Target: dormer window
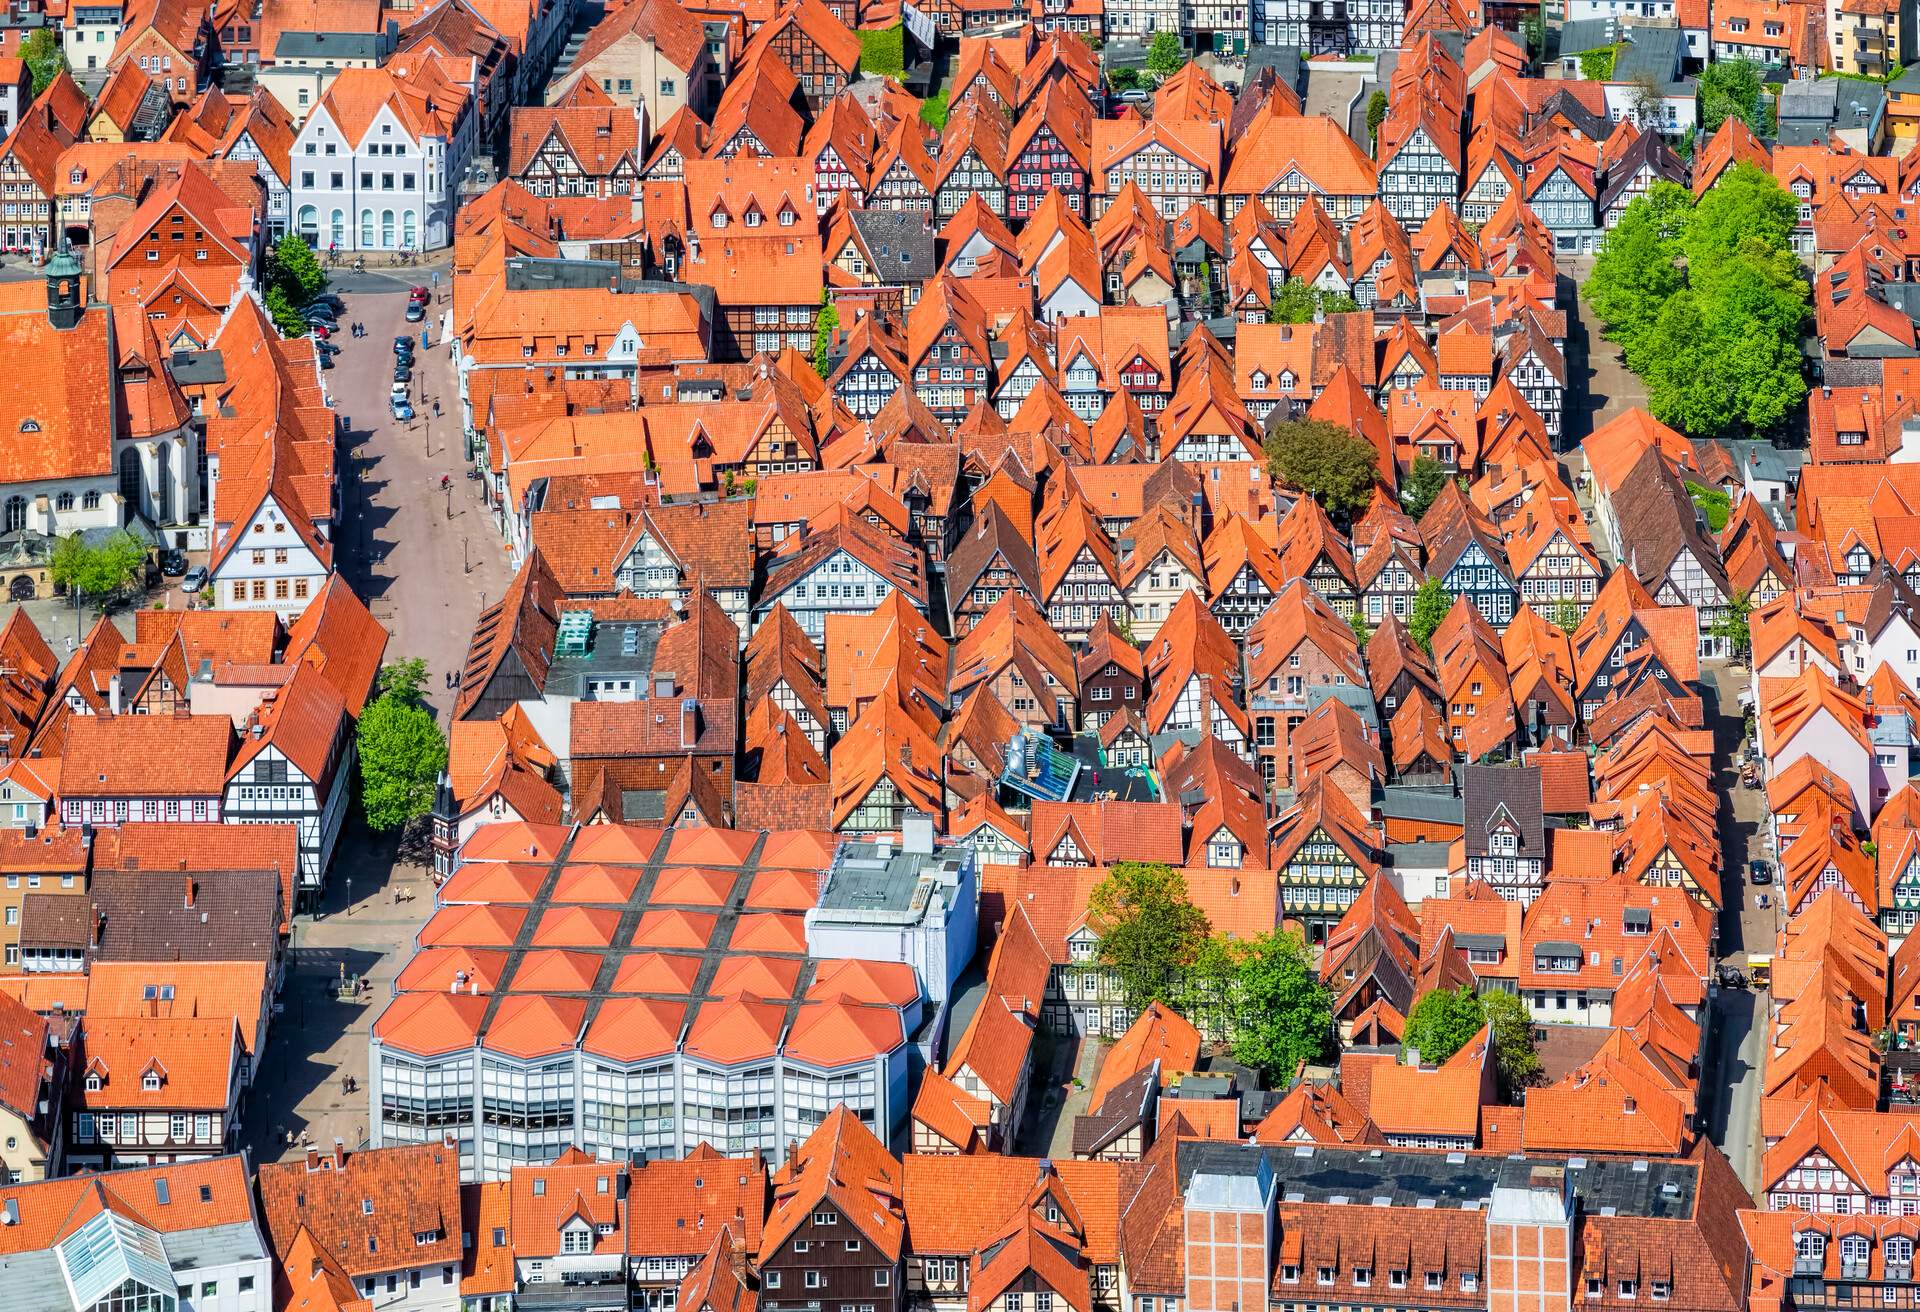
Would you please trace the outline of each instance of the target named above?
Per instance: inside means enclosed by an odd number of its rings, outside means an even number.
[[[745,226],[752,228],[761,226],[763,222],[763,216],[759,208],[749,208],[744,215]]]
[[[147,1092],[157,1092],[161,1086],[161,1078],[157,1072],[149,1071],[142,1077],[142,1089]]]
[[[717,208],[711,215],[711,225],[717,229],[726,228],[729,218],[724,208]]]
[[[793,226],[796,220],[796,216],[794,210],[790,207],[783,207],[779,213],[779,222],[781,226]]]
[[[92,1093],[100,1092],[103,1086],[102,1077],[97,1073],[90,1073],[86,1076],[85,1085],[86,1091]]]
[[[592,1252],[593,1238],[590,1228],[582,1224],[569,1227],[562,1232],[562,1253],[567,1254],[586,1254]]]
[[[22,420],[19,427],[19,431],[26,433],[36,433],[41,431],[41,426],[36,419],[29,417]]]

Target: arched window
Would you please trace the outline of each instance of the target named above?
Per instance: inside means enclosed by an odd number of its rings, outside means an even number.
[[[317,242],[319,233],[318,212],[316,206],[306,205],[300,208],[296,221],[296,227],[301,236],[311,244]]]
[[[24,496],[16,494],[8,498],[5,504],[4,531],[10,533],[22,531],[26,527],[28,502]]]
[[[96,490],[91,490],[82,495],[82,508],[89,511],[98,509],[101,503],[101,493]]]
[[[345,212],[337,208],[331,211],[330,220],[330,244],[337,246],[345,243],[347,239],[346,224],[346,217]]]
[[[372,248],[374,241],[374,215],[372,209],[362,209],[359,221],[359,244],[362,249]]]
[[[56,510],[63,512],[69,512],[73,510],[75,505],[75,498],[71,492],[61,492],[56,499]]]
[[[390,210],[383,210],[380,217],[381,230],[380,237],[381,248],[392,249],[395,243],[395,213]]]
[[[414,249],[417,245],[417,237],[416,216],[413,211],[409,210],[402,213],[402,224],[403,246],[408,249]]]

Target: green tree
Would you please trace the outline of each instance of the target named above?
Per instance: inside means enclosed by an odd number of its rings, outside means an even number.
[[[1317,315],[1354,312],[1361,307],[1348,293],[1324,290],[1302,281],[1289,279],[1275,292],[1269,306],[1268,318],[1271,323],[1297,324],[1311,322]]]
[[[1425,454],[1415,455],[1401,494],[1402,505],[1408,515],[1417,521],[1422,518],[1446,485],[1447,475],[1445,468],[1440,462]]]
[[[411,704],[421,704],[428,679],[427,665],[424,659],[415,657],[383,664],[376,675],[376,692],[378,696],[393,696]]]
[[[1389,106],[1388,98],[1384,90],[1375,90],[1369,98],[1366,117],[1366,121],[1371,143],[1377,146],[1378,132],[1388,112]]]
[[[1378,453],[1371,443],[1335,423],[1301,418],[1276,425],[1268,434],[1264,446],[1272,476],[1317,499],[1331,514],[1353,514],[1365,509],[1371,499],[1378,476]]]
[[[1304,941],[1296,931],[1274,930],[1249,943],[1241,956],[1238,972],[1237,1024],[1233,1038],[1233,1055],[1238,1062],[1263,1070],[1275,1088],[1303,1062],[1318,1062],[1328,1053],[1333,1035],[1333,994],[1315,967]]]
[[[1713,620],[1709,627],[1710,636],[1721,638],[1728,641],[1736,657],[1746,654],[1751,647],[1750,620],[1752,605],[1750,592],[1743,590],[1738,592],[1731,598],[1724,612]]]
[[[1372,636],[1372,629],[1361,612],[1357,609],[1347,617],[1349,625],[1352,630],[1359,645],[1364,648]]]
[[[1402,1040],[1403,1053],[1417,1052],[1421,1063],[1438,1065],[1450,1059],[1474,1037],[1486,1022],[1485,1011],[1479,996],[1469,984],[1454,990],[1433,990],[1417,998],[1408,1016]]]
[[[1145,64],[1147,72],[1153,75],[1157,81],[1163,81],[1179,71],[1188,61],[1187,53],[1178,35],[1171,30],[1162,30],[1155,34],[1148,48]]]
[[[149,548],[141,540],[125,530],[117,530],[95,543],[89,543],[79,532],[62,539],[55,544],[50,563],[51,576],[55,583],[89,597],[106,598],[119,594],[143,574],[149,559]]]
[[[1495,1056],[1502,1084],[1508,1096],[1539,1083],[1543,1073],[1533,1034],[1533,1023],[1526,1005],[1516,994],[1493,990],[1480,999],[1485,1018],[1490,1027]]]
[[[1578,629],[1583,617],[1577,605],[1571,599],[1561,598],[1554,604],[1552,621],[1557,627],[1570,636]]]
[[[1656,182],[1645,197],[1630,204],[1617,225],[1607,233],[1582,293],[1607,327],[1607,335],[1621,345],[1630,367],[1643,372],[1642,347],[1663,304],[1685,285],[1685,276],[1678,264],[1680,234],[1691,213],[1692,193],[1674,183]]]
[[[19,55],[31,72],[33,95],[38,97],[68,65],[62,46],[51,28],[41,27],[33,30],[21,43]]]
[[[1237,1022],[1238,979],[1243,953],[1242,945],[1224,935],[1208,934],[1198,945],[1190,962],[1176,971],[1170,980],[1168,991],[1176,995],[1176,1010],[1203,1032],[1213,1034],[1232,1033]]]
[[[942,87],[920,105],[919,116],[922,122],[937,131],[945,128],[949,112],[949,90]]]
[[[285,292],[278,286],[268,286],[265,295],[265,304],[268,315],[283,336],[291,338],[303,336],[309,332],[309,326],[298,308],[289,301]]]
[[[1115,91],[1124,91],[1138,88],[1141,82],[1139,71],[1132,68],[1119,67],[1109,70],[1107,77],[1109,87]]]
[[[290,304],[297,308],[303,307],[324,289],[329,279],[308,243],[297,233],[289,233],[279,239],[272,248],[266,280],[269,286],[280,288]]]
[[[1545,47],[1545,26],[1543,17],[1537,9],[1530,11],[1522,18],[1520,30],[1526,41],[1528,53],[1536,58],[1543,54]]]
[[[1662,182],[1632,204],[1608,236],[1583,294],[1606,325],[1607,335],[1621,345],[1628,366],[1645,380],[1650,410],[1663,421],[1700,436],[1775,427],[1796,412],[1806,396],[1801,335],[1808,316],[1809,290],[1791,245],[1796,203],[1769,174],[1744,161],[1724,174],[1695,204],[1686,189]]]
[[[384,693],[364,709],[356,731],[362,788],[362,808],[369,827],[376,831],[393,831],[428,813],[431,808],[440,774],[447,763],[447,741],[429,708],[396,690]]]
[[[1764,89],[1760,66],[1750,59],[1716,60],[1703,68],[1697,80],[1696,91],[1701,131],[1710,134],[1715,133],[1729,116],[1742,117],[1757,134],[1766,135],[1772,131],[1773,117],[1771,101]]]
[[[1159,863],[1119,862],[1088,897],[1088,924],[1099,937],[1099,961],[1114,971],[1128,1005],[1137,1008],[1167,995],[1179,981],[1179,973],[1198,958],[1210,933],[1206,917],[1189,899],[1185,880],[1177,870]]]
[[[1439,578],[1430,578],[1423,582],[1414,599],[1408,624],[1409,635],[1428,655],[1432,654],[1432,637],[1453,606],[1454,598]]]
[[[812,362],[816,373],[824,380],[829,376],[832,345],[840,322],[837,309],[823,288],[822,297],[822,307],[817,317]]]

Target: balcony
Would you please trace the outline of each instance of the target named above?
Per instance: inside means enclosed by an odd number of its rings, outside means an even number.
[[[1883,29],[1862,25],[1855,26],[1852,30],[1854,38],[1861,46],[1884,50],[1886,42],[1886,35]]]

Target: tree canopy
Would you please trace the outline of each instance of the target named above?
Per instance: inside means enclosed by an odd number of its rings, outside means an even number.
[[[1401,494],[1403,507],[1408,515],[1417,521],[1423,517],[1444,488],[1448,478],[1445,466],[1430,456],[1420,453],[1413,460]]]
[[[1774,134],[1777,115],[1771,96],[1765,91],[1760,65],[1748,59],[1715,60],[1701,69],[1696,86],[1700,129],[1709,135],[1717,131],[1728,117],[1741,117],[1757,135],[1770,136]]]
[[[1432,654],[1432,637],[1453,606],[1454,598],[1439,578],[1429,578],[1422,583],[1414,598],[1408,623],[1408,634],[1428,655]]]
[[[123,529],[115,531],[96,543],[89,543],[79,532],[62,539],[55,544],[50,563],[50,572],[54,583],[88,596],[102,598],[116,595],[135,581],[145,569],[150,549],[138,538]]]
[[[1249,943],[1242,954],[1237,975],[1239,991],[1233,1049],[1235,1060],[1264,1071],[1273,1087],[1282,1087],[1301,1062],[1318,1062],[1328,1052],[1333,1034],[1333,993],[1321,978],[1301,937],[1296,931],[1275,930]]]
[[[1378,476],[1378,454],[1371,443],[1336,424],[1322,420],[1298,419],[1276,425],[1266,437],[1265,451],[1273,477],[1314,498],[1330,512],[1351,514],[1363,511],[1371,499]]]
[[[364,813],[369,828],[379,832],[399,829],[431,810],[439,776],[447,763],[447,741],[433,715],[420,698],[427,679],[424,661],[415,658],[382,666],[377,679],[380,695],[364,709],[356,731]]]
[[[1791,244],[1796,203],[1769,174],[1744,161],[1722,176],[1696,203],[1686,188],[1661,181],[1632,203],[1607,235],[1583,293],[1606,326],[1607,336],[1621,345],[1628,367],[1645,380],[1651,411],[1663,421],[1701,437],[1772,428],[1793,414],[1807,395],[1800,342],[1810,295]]]
[[[1163,80],[1177,72],[1188,62],[1188,56],[1178,34],[1170,30],[1161,30],[1154,35],[1148,49],[1145,62],[1147,71],[1158,79]]]
[[[1384,90],[1375,90],[1369,98],[1366,116],[1366,120],[1370,138],[1376,143],[1379,129],[1389,109],[1389,100]]]
[[[831,356],[834,337],[840,324],[837,309],[823,290],[822,307],[817,317],[812,358],[814,370],[824,381],[831,371]]]
[[[1421,1063],[1438,1065],[1447,1061],[1469,1042],[1485,1022],[1484,1008],[1471,986],[1464,985],[1456,990],[1435,989],[1417,998],[1408,1016],[1402,1039],[1402,1050],[1410,1057],[1416,1052]]]
[[[1537,1083],[1542,1073],[1532,1032],[1531,1016],[1518,996],[1499,990],[1480,995],[1468,984],[1454,990],[1433,990],[1417,999],[1408,1017],[1402,1043],[1404,1053],[1417,1051],[1421,1063],[1438,1065],[1452,1058],[1484,1027],[1489,1027],[1501,1084],[1509,1094]]]
[[[1168,998],[1180,972],[1198,958],[1209,935],[1208,918],[1189,900],[1186,882],[1177,870],[1159,863],[1119,862],[1088,895],[1088,925],[1099,938],[1099,960],[1114,971],[1129,1006],[1143,1007],[1157,998]]]
[[[21,43],[19,54],[31,73],[33,95],[37,97],[51,84],[61,71],[68,67],[68,62],[60,42],[52,28],[42,27],[33,30]]]

